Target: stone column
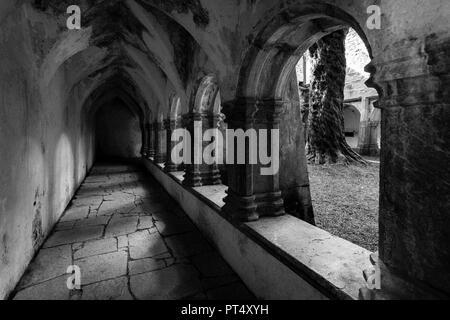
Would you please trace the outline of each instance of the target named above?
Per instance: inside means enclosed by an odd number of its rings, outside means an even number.
[[[378,135],[380,123],[379,118],[375,119],[371,118],[372,111],[371,108],[369,98],[364,98],[365,108],[365,119],[361,122],[359,130],[359,139],[357,149],[358,153],[362,155],[371,156],[379,156],[380,152],[380,149],[378,145]]]
[[[302,101],[307,105],[303,107],[307,107],[310,101],[306,102],[309,97],[308,90],[302,89],[304,96],[300,97],[295,73],[293,73],[290,85],[286,89],[284,95],[285,104],[281,111],[280,120],[282,124],[280,127],[280,188],[282,192],[284,202],[284,206],[286,213],[297,217],[309,223],[314,225],[315,222],[310,191],[310,187],[305,148],[305,133],[307,122],[308,111],[302,110]]]
[[[153,158],[154,158],[155,154],[155,144],[154,125],[150,123],[148,125],[148,129],[147,133],[148,133],[147,139],[148,143],[148,150],[147,157],[148,159]]]
[[[148,125],[147,123],[145,124],[141,124],[142,145],[141,149],[141,153],[142,157],[146,158],[148,155]]]
[[[383,94],[380,103],[382,110],[381,188],[380,203],[380,234],[379,257],[374,263],[381,269],[381,290],[372,291],[362,290],[362,297],[368,299],[385,296],[409,299],[446,298],[450,297],[450,51],[450,39],[445,42],[431,40],[424,45],[407,43],[404,51],[406,58],[375,64],[372,69],[376,69],[375,80],[381,87]],[[417,52],[421,55],[413,56],[406,55]]]
[[[178,123],[177,119],[169,119],[165,121],[165,125],[167,140],[166,138],[167,144],[166,142],[167,148],[166,153],[165,172],[174,172],[179,171],[179,166],[174,163],[173,163],[171,155],[173,148],[176,146],[177,142],[173,142],[171,138],[172,138],[172,134],[178,127]]]
[[[157,122],[154,124],[155,140],[155,153],[154,162],[157,163],[164,163],[166,158],[165,153],[164,138],[163,140],[164,130],[164,126],[162,122]]]
[[[214,185],[221,184],[220,173],[217,164],[209,165],[203,163],[203,149],[210,143],[204,142],[202,138],[205,131],[211,128],[218,127],[217,117],[205,113],[191,112],[183,117],[184,126],[191,136],[191,164],[185,164],[185,174],[183,184],[190,187],[195,187],[207,185]],[[201,146],[201,159],[200,163],[195,163],[194,159],[195,137],[195,123],[201,123],[202,130],[198,138],[202,141]]]
[[[256,146],[250,146],[247,141],[245,148],[246,164],[231,164],[227,163],[228,181],[229,188],[227,192],[227,197],[224,199],[225,205],[222,210],[233,218],[243,221],[252,221],[256,220],[261,216],[278,216],[284,214],[284,206],[279,185],[279,172],[272,175],[261,175],[261,164],[249,164],[250,147],[253,147],[258,152],[259,148]],[[228,121],[228,127],[235,130],[242,129],[245,131],[249,129],[255,129],[258,134],[260,129],[267,129],[270,137],[270,129],[279,129],[280,113],[284,102],[276,100],[271,100],[257,101],[253,99],[241,99],[225,104],[224,111]],[[271,150],[271,142],[269,137],[267,143],[267,150]],[[236,140],[234,143],[234,149],[237,150]]]

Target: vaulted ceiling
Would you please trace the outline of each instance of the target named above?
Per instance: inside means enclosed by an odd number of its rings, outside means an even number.
[[[143,109],[143,113],[148,117],[157,113],[167,112],[168,103],[167,98],[171,93],[176,92],[186,105],[188,100],[186,92],[189,80],[193,72],[194,56],[203,49],[187,30],[170,16],[167,12],[191,12],[194,23],[201,29],[209,23],[208,12],[202,8],[198,1],[160,1],[106,0],[100,1],[88,0],[78,1],[82,14],[82,30],[68,31],[66,27],[67,9],[74,1],[35,0],[33,4],[35,9],[57,18],[59,34],[48,53],[42,67],[42,73],[46,85],[63,65],[69,74],[70,84],[67,89],[68,95],[81,86],[85,91],[85,98],[94,103],[98,100],[91,98],[92,93],[99,99],[106,95],[111,97],[125,95],[134,99]],[[111,95],[111,91],[117,94]]]

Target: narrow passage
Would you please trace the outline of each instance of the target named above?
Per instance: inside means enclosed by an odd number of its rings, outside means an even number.
[[[186,215],[153,178],[136,165],[124,164],[97,164],[80,188],[72,202],[26,272],[15,291],[14,299],[54,299],[58,300],[75,299],[91,300],[168,299],[255,299],[253,295],[233,271],[215,250],[202,236]],[[79,266],[81,278],[81,290],[68,290],[67,280],[71,275],[66,273],[69,266]]]

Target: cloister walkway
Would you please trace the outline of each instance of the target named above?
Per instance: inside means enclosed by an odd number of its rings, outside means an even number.
[[[238,277],[190,221],[185,214],[157,183],[136,164],[97,164],[80,188],[72,202],[26,272],[15,291],[13,299],[54,299],[58,300],[75,299],[91,300],[166,299],[255,299]],[[66,273],[69,266],[80,267],[81,290],[68,290],[67,281],[72,276]]]

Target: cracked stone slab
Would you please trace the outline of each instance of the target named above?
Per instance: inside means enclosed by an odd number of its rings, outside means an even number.
[[[139,220],[138,230],[149,229],[154,228],[155,226],[153,222],[153,220],[151,216],[141,216],[140,215]]]
[[[97,214],[100,216],[105,216],[103,215],[109,216],[113,215],[117,213],[128,213],[134,209],[135,208],[134,201],[124,201],[117,200],[113,201],[104,201],[101,205],[99,209]]]
[[[103,201],[103,196],[94,195],[92,196],[87,195],[83,197],[82,197],[77,194],[76,198],[72,201],[72,204],[75,206],[89,206],[93,207],[97,206],[97,209]]]
[[[105,236],[106,237],[115,237],[132,233],[136,231],[137,229],[138,222],[139,218],[137,216],[135,217],[126,217],[114,216],[112,220],[109,223],[106,229]]]
[[[120,236],[117,238],[118,244],[118,248],[120,249],[129,247],[128,246],[128,238],[125,234],[124,236]]]
[[[110,218],[111,217],[106,216],[102,216],[96,217],[97,216],[93,217],[90,217],[86,219],[80,220],[76,222],[76,227],[95,226],[99,226],[106,225],[108,222]]]
[[[186,265],[177,265],[165,269],[134,276],[130,276],[130,285],[133,293],[139,300],[174,300],[186,298],[198,294],[203,290],[197,272],[192,266]]]
[[[121,277],[116,279],[104,281],[90,285],[84,286],[83,291],[82,300],[133,300],[133,298],[129,291],[128,284],[128,279],[125,277]]]
[[[140,260],[130,261],[128,266],[130,275],[134,275],[153,271],[165,268],[166,266],[164,260],[157,260],[149,258],[148,259],[144,259]]]
[[[44,249],[45,248],[53,247],[66,244],[70,244],[80,242],[84,242],[90,240],[97,239],[101,237],[103,233],[103,226],[94,226],[90,227],[77,228],[69,230],[63,231],[58,231],[53,234],[47,241],[44,245]]]
[[[117,278],[126,275],[127,271],[127,262],[128,256],[126,252],[120,251],[118,252],[110,253],[102,255],[85,258],[77,261],[76,264],[80,267],[81,273],[81,279],[82,285],[90,284],[106,280]]]
[[[117,242],[115,238],[108,238],[110,239],[105,239],[90,241],[83,244],[80,249],[76,250],[74,253],[74,259],[79,259],[97,255],[114,252],[117,251]]]
[[[161,254],[168,252],[168,249],[164,242],[162,237],[158,233],[151,234],[147,231],[140,231],[135,233],[128,236],[129,242],[130,257],[135,260],[146,258],[154,257]]]
[[[63,216],[60,221],[61,222],[66,222],[75,221],[87,218],[89,214],[90,207],[88,206],[80,206],[74,207],[76,206],[71,206],[70,208],[66,210]]]
[[[40,250],[38,254],[28,268],[20,283],[19,288],[23,288],[55,278],[66,274],[68,266],[72,265],[72,253],[70,245],[66,245],[58,247]]]

